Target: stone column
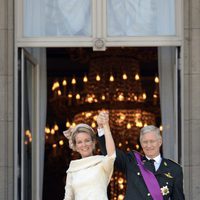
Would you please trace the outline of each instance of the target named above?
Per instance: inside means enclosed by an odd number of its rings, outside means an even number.
[[[200,0],[184,0],[184,32],[185,36],[184,43],[184,131],[184,166],[185,186],[186,200],[199,200],[200,196],[200,139]]]
[[[13,18],[13,0],[0,0],[0,200],[9,200],[13,199],[13,101],[13,86],[14,80],[13,71],[14,67],[13,63],[14,53]]]

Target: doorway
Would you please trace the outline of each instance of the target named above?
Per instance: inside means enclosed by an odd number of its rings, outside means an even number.
[[[181,158],[181,136],[178,122],[182,114],[177,112],[180,99],[180,71],[176,64],[178,57],[177,48],[167,47],[118,47],[116,48],[109,48],[105,51],[94,51],[90,48],[32,48],[28,49],[28,54],[33,56],[37,67],[35,68],[33,64],[27,64],[19,68],[18,80],[19,80],[18,92],[19,96],[18,102],[20,102],[18,109],[20,118],[18,122],[19,131],[17,155],[19,155],[18,163],[22,174],[18,178],[18,187],[19,193],[24,195],[18,199],[26,199],[25,195],[29,194],[31,199],[62,199],[64,195],[64,191],[66,172],[70,161],[79,157],[79,155],[69,149],[67,140],[61,133],[72,125],[83,122],[90,124],[96,131],[95,117],[100,109],[104,109],[109,110],[111,127],[117,147],[127,151],[134,149],[141,151],[138,139],[138,135],[140,128],[147,124],[154,124],[162,129],[164,141],[163,153],[172,158]],[[108,193],[109,199],[123,198],[125,192],[126,180],[120,172],[115,171],[113,175],[113,179],[118,181],[111,181],[109,186]],[[37,100],[27,106],[32,104],[31,112],[26,112],[26,105],[21,99],[26,97],[28,102],[32,99],[29,93],[27,96],[22,90],[31,92],[35,91],[33,97]],[[36,114],[30,118],[36,121],[32,121],[30,132],[27,132],[24,125],[27,119],[27,113]],[[29,156],[29,161],[24,160],[25,151],[29,147],[35,149]],[[23,90],[26,85],[22,78],[28,82],[32,89]],[[34,69],[38,68],[37,73],[29,73]],[[20,65],[24,59],[23,57],[19,57]],[[100,154],[97,143],[96,154]],[[165,129],[169,123],[172,129]],[[30,184],[26,184],[27,179]],[[27,144],[24,143],[28,140]]]
[[[147,124],[153,124],[161,127],[158,67],[158,48],[154,47],[138,48],[118,48],[109,48],[103,52],[95,52],[90,48],[47,48],[47,118],[45,138],[45,152],[44,173],[43,200],[56,199],[62,199],[64,195],[64,191],[66,172],[70,162],[73,159],[79,158],[79,155],[69,149],[67,139],[64,137],[62,132],[67,129],[72,125],[79,123],[86,123],[96,129],[95,117],[100,109],[104,109],[109,110],[111,129],[116,145],[121,149],[128,151],[133,149],[141,151],[138,139],[138,135],[140,128]],[[120,173],[115,171],[108,190],[109,199],[123,198],[125,193],[126,183],[125,177]],[[101,154],[97,143],[96,154]]]

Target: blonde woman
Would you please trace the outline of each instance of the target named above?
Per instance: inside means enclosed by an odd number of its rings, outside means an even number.
[[[95,147],[96,141],[96,136],[94,131],[91,127],[86,124],[79,124],[75,127],[71,128],[64,132],[64,135],[68,138],[70,147],[81,155],[81,159],[72,160],[67,171],[67,175],[64,200],[108,200],[107,193],[107,187],[109,183],[113,171],[113,167],[116,155],[115,154],[115,147],[113,139],[111,133],[109,125],[109,117],[107,112],[100,112],[97,118],[97,121],[100,121],[101,127],[104,129],[105,133],[107,156],[97,155],[93,155]]]

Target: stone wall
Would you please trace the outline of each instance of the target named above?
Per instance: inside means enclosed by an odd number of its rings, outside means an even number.
[[[13,82],[14,84],[13,71],[14,47],[13,24],[13,0],[0,0],[0,200],[9,200],[13,199],[13,101]]]
[[[184,132],[184,162],[185,189],[185,191],[187,200],[199,200],[200,196],[200,139],[200,0],[184,0],[184,49]]]

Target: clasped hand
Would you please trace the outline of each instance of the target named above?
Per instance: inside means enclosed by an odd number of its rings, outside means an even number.
[[[98,116],[97,117],[97,123],[99,128],[102,128],[108,124],[109,124],[109,115],[108,111],[100,111]]]

